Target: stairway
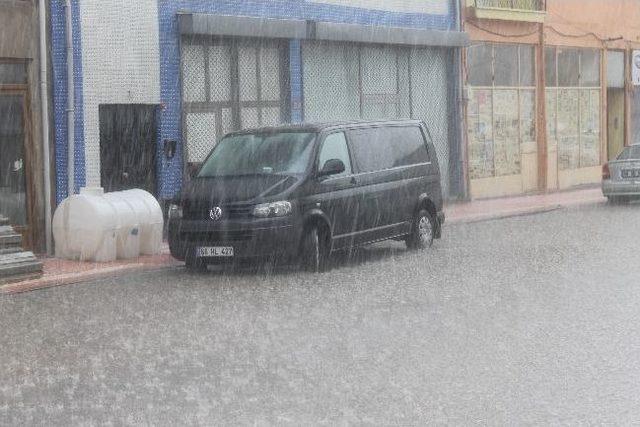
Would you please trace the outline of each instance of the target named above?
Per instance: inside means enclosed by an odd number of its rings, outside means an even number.
[[[0,216],[0,285],[26,280],[38,278],[42,276],[43,272],[43,266],[42,262],[38,260],[32,252],[23,251],[22,246],[22,237],[10,226],[7,218]]]

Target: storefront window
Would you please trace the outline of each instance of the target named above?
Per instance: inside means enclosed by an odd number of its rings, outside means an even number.
[[[483,44],[469,47],[467,50],[467,62],[469,71],[468,76],[468,83],[473,86],[493,86],[493,72],[492,68],[493,60],[493,50],[492,46]]]
[[[545,48],[545,69],[546,87],[557,87],[557,75],[556,48]]]
[[[559,170],[570,170],[600,165],[600,99],[601,95],[600,68],[600,51],[584,49],[564,49],[549,47],[545,52],[547,60],[547,76],[546,115],[548,139],[550,144],[557,143]],[[558,76],[558,89],[553,81],[554,75]]]
[[[631,128],[631,143],[640,143],[640,88],[634,87],[631,93],[631,118],[630,122]]]
[[[518,86],[518,46],[506,45],[496,45],[494,49],[494,86],[513,87]]]
[[[595,87],[600,86],[600,52],[592,50],[582,50],[580,57],[580,86],[587,87]]]
[[[473,89],[468,107],[468,131],[470,146],[470,176],[473,178],[483,178],[495,176],[494,162],[493,125],[493,91],[490,89]]]
[[[520,72],[520,86],[528,86],[530,87],[535,86],[535,79],[534,74],[535,68],[534,63],[535,65],[535,49],[531,46],[519,46],[519,56],[520,62],[519,66]]]
[[[558,49],[557,60],[558,68],[557,72],[558,78],[558,85],[561,87],[574,87],[578,86],[579,80],[579,51],[574,49]]]
[[[468,59],[468,82],[471,87],[469,104],[467,109],[469,145],[470,177],[474,179],[517,175],[521,174],[521,143],[535,141],[536,135],[535,112],[536,108],[535,93],[535,70],[534,47],[524,45],[487,45],[476,46]],[[485,55],[485,62],[480,61],[478,53]],[[486,74],[488,69],[491,73],[488,80]],[[481,85],[477,82],[486,83]]]

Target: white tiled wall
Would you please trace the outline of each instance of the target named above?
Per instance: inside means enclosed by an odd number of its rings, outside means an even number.
[[[99,105],[116,103],[131,104],[160,104],[158,17],[157,0],[80,0],[81,23],[84,108],[84,121],[87,187],[100,185],[100,166]]]
[[[441,15],[447,15],[449,12],[449,5],[450,1],[446,0],[313,0],[314,3],[323,3],[343,6],[356,7],[370,9],[396,12],[413,13],[419,13]]]

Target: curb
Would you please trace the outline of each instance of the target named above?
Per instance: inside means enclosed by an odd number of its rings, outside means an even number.
[[[164,264],[156,265],[142,264],[141,263],[101,269],[90,272],[63,274],[34,280],[19,282],[0,286],[0,295],[13,295],[33,291],[81,283],[86,281],[118,276],[122,274],[136,272],[159,271],[176,267],[182,264],[175,261]]]
[[[449,220],[445,224],[445,228],[449,225],[471,224],[475,223],[528,216],[547,213],[578,206],[596,205],[606,203],[606,199],[602,198],[587,200],[582,200],[569,203],[561,203],[530,208],[517,209],[512,211],[502,212],[488,214],[470,215],[466,217],[463,216]]]
[[[566,206],[560,205],[555,205],[553,206],[547,206],[538,208],[534,208],[502,213],[481,215],[477,215],[472,217],[454,219],[445,223],[445,227],[449,225],[470,224],[512,218],[528,216],[547,213],[563,209]]]

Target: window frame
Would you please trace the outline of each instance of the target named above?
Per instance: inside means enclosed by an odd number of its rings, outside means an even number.
[[[582,160],[583,142],[582,104],[579,99],[584,91],[593,91],[597,90],[600,92],[599,123],[598,133],[599,135],[599,144],[602,144],[603,132],[606,132],[606,128],[603,128],[602,100],[604,85],[601,71],[604,63],[603,58],[603,54],[606,50],[598,48],[587,48],[569,47],[554,45],[545,46],[545,55],[548,50],[553,51],[556,81],[550,85],[545,82],[545,99],[547,104],[544,108],[549,107],[549,99],[553,98],[554,116],[552,121],[553,125],[553,132],[549,132],[549,114],[547,113],[545,120],[547,121],[545,132],[547,140],[551,139],[557,142],[558,171],[574,171],[585,168],[601,166],[604,160],[601,146],[598,150],[598,160],[596,165],[583,165]],[[558,132],[559,100],[559,95],[561,90],[575,90],[578,94],[577,102],[578,102],[577,112],[578,116],[578,163],[576,168],[561,168],[560,156],[561,152],[560,147],[560,138]],[[560,49],[571,50],[575,50],[578,54],[578,86],[559,86],[559,74],[558,53]],[[599,86],[583,86],[582,67],[582,57],[584,51],[588,51],[598,54],[599,67],[598,70],[599,82]]]
[[[522,138],[523,132],[523,110],[522,105],[523,93],[528,92],[533,92],[534,98],[533,112],[535,117],[539,109],[539,98],[537,94],[537,84],[536,77],[540,68],[540,64],[537,58],[537,46],[527,43],[506,43],[482,42],[482,44],[491,46],[491,58],[492,82],[491,86],[472,85],[468,83],[470,72],[467,64],[467,87],[472,91],[489,91],[491,95],[491,116],[492,124],[495,123],[495,117],[496,111],[494,98],[497,91],[506,90],[511,90],[516,91],[517,95],[518,125],[518,145],[521,157],[523,152],[522,143],[532,142]],[[506,86],[496,85],[495,74],[495,47],[499,45],[507,45],[517,47],[517,86]],[[531,49],[532,57],[532,64],[533,85],[522,85],[522,67],[523,48]],[[490,175],[484,176],[474,177],[470,175],[470,179],[475,180],[495,178],[522,175],[522,163],[519,164],[519,173],[515,175],[503,174],[497,172],[496,161],[496,145],[495,134],[492,135],[492,153],[493,163]],[[538,139],[540,130],[537,121],[534,119],[534,126],[535,136],[534,140]],[[467,120],[469,123],[469,111],[467,111]],[[466,132],[469,133],[468,122]],[[469,145],[476,142],[470,140]]]
[[[289,78],[290,71],[289,50],[285,40],[274,38],[261,39],[254,37],[243,37],[225,36],[213,38],[198,35],[180,36],[179,43],[180,47],[179,82],[179,97],[182,104],[181,119],[181,135],[184,145],[183,163],[185,172],[183,177],[187,182],[190,178],[189,170],[195,170],[206,161],[207,155],[201,161],[193,161],[190,157],[190,134],[188,124],[188,115],[209,114],[214,115],[214,127],[211,131],[213,143],[210,150],[226,135],[245,128],[242,122],[242,111],[251,108],[256,109],[258,121],[262,122],[264,110],[278,108],[280,112],[280,122],[284,123],[288,122],[292,112]],[[229,68],[230,100],[215,100],[211,98],[211,83],[210,62],[212,58],[210,48],[219,47],[229,49],[230,55]],[[196,101],[185,100],[185,48],[193,48],[199,50],[204,60],[203,66],[204,82],[204,100]],[[262,91],[260,55],[263,48],[276,48],[278,52],[280,100],[264,100]],[[239,51],[243,48],[255,49],[257,100],[241,100],[241,80]],[[228,129],[225,129],[224,119],[226,109],[231,119]]]
[[[470,70],[468,60],[466,63],[466,85],[475,88],[503,88],[510,87],[522,89],[526,88],[535,89],[537,85],[535,79],[538,63],[537,65],[536,46],[528,43],[506,43],[482,42],[477,45],[482,45],[489,46],[491,49],[490,67],[491,71],[491,85],[474,85],[469,83]],[[517,64],[517,73],[516,80],[517,84],[513,86],[496,85],[495,61],[496,57],[496,46],[507,47],[515,47],[517,50],[516,54]],[[533,85],[522,85],[522,67],[522,47],[531,48],[533,56],[532,67],[532,74],[534,77]]]

